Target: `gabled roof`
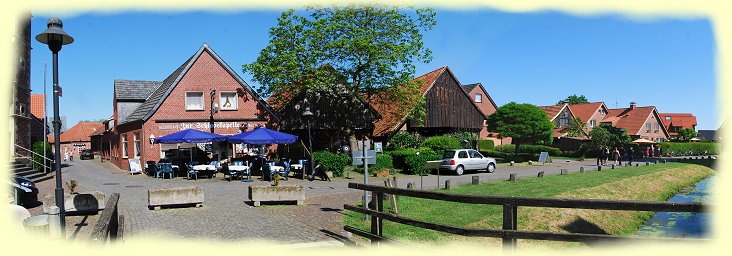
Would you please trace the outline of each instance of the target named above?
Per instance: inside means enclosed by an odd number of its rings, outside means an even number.
[[[548,116],[549,120],[553,122],[560,113],[566,108],[567,108],[568,104],[565,103],[561,105],[545,106],[539,106],[539,108],[546,112],[547,116]],[[571,114],[574,116],[574,113]],[[570,112],[572,112],[571,109]]]
[[[399,109],[397,104],[387,101],[378,102],[377,100],[372,100],[371,103],[375,110],[383,117],[375,123],[374,131],[373,132],[374,136],[383,136],[387,135],[398,127],[402,123],[406,120],[407,113]],[[421,81],[422,83],[418,90],[423,97],[432,86],[440,75],[448,69],[446,65],[416,78],[412,80],[414,82]],[[387,90],[381,93],[389,93]]]
[[[498,109],[498,107],[483,85],[481,84],[483,83],[473,83],[475,84],[462,85],[461,88],[467,93],[471,92],[475,87],[479,87],[483,92],[485,96],[489,101],[492,105],[494,109]],[[473,99],[472,102],[476,103]]]
[[[663,122],[667,127],[672,126],[687,128],[693,128],[697,125],[697,121],[695,116],[689,113],[659,113]],[[671,118],[671,120],[667,120],[667,116]]]
[[[703,140],[711,140],[715,141],[719,140],[718,133],[718,131],[716,130],[699,130],[698,132],[698,136]]]
[[[116,79],[114,82],[114,91],[116,100],[131,100],[144,101],[160,86],[162,82],[158,81],[130,80],[127,80]]]
[[[100,122],[80,122],[73,127],[65,131],[60,135],[60,139],[61,143],[83,141],[90,141],[90,137],[94,134],[100,131],[104,131],[104,125]],[[53,136],[49,136],[48,141],[50,143],[54,143],[55,139]]]
[[[45,116],[45,111],[44,106],[45,104],[44,99],[44,95],[42,94],[31,94],[30,101],[30,111],[32,115],[40,119],[44,118]]]
[[[589,119],[601,108],[608,112],[606,105],[602,102],[592,102],[594,103],[575,104],[569,105],[570,110],[575,117],[579,118],[586,123],[590,121]],[[601,119],[597,121],[602,121]]]
[[[602,122],[610,123],[616,127],[627,129],[629,134],[637,134],[642,130],[648,117],[652,115],[659,120],[659,123],[664,124],[663,123],[654,106],[648,106],[644,107],[640,107],[616,109],[608,109],[608,114]],[[667,138],[669,135],[667,130],[664,125],[659,126]]]
[[[204,52],[209,53],[212,58],[222,67],[258,102],[274,117],[279,121],[279,117],[259,95],[244,81],[206,44],[203,44],[195,54],[188,59],[164,80],[150,95],[143,104],[138,107],[133,113],[128,116],[124,123],[128,123],[143,120],[148,120],[157,110],[163,102],[192,66]]]

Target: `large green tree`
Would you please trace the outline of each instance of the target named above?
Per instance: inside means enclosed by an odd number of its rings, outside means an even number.
[[[361,97],[372,103],[374,95],[387,95],[387,99],[376,99],[395,103],[407,111],[411,111],[421,95],[417,92],[417,84],[410,81],[414,76],[416,62],[427,63],[431,60],[431,51],[424,46],[422,33],[432,29],[436,24],[434,10],[427,8],[421,9],[356,4],[341,6],[323,6],[309,7],[302,11],[289,10],[282,13],[276,25],[270,29],[270,42],[260,53],[258,58],[252,63],[243,65],[243,71],[253,74],[253,80],[261,84],[257,91],[264,96],[278,97],[285,94],[273,93],[282,90],[293,93],[299,93],[304,90],[309,96],[333,90],[345,90],[350,93],[350,97]],[[329,66],[340,75],[335,75],[322,66]],[[377,93],[382,90],[390,90],[391,93]]]
[[[631,142],[632,140],[628,134],[626,129],[612,126],[611,124],[604,123],[599,126],[604,129],[608,132],[609,136],[608,141],[608,146],[613,147],[622,147]]]
[[[682,128],[678,130],[678,135],[676,136],[676,140],[683,142],[687,142],[691,140],[693,138],[697,137],[697,133],[694,129],[688,128]]]
[[[569,96],[565,99],[558,101],[557,105],[559,105],[565,103],[565,102],[571,105],[576,104],[580,104],[589,103],[589,102],[584,95],[576,96],[578,95],[574,94]]]
[[[590,133],[589,134],[591,141],[591,149],[596,150],[602,148],[607,147],[611,145],[611,136],[610,132],[606,129],[608,127],[602,126],[597,126],[599,127],[594,127]]]
[[[511,102],[498,108],[493,114],[488,117],[488,130],[496,131],[503,137],[511,137],[513,142],[516,146],[516,152],[518,152],[519,146],[523,144],[551,144],[554,125],[549,119],[544,111],[534,105],[528,104],[520,104]]]

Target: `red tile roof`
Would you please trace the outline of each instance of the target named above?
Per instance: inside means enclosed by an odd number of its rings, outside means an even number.
[[[42,119],[45,117],[44,102],[44,95],[42,94],[31,94],[30,103],[30,108],[31,114],[40,119]]]
[[[392,90],[386,90],[376,95],[370,102],[374,109],[383,117],[375,123],[375,127],[373,132],[374,136],[383,136],[387,135],[395,129],[407,117],[408,110],[398,108],[400,104],[409,104],[407,103],[398,103],[388,99],[388,95]],[[419,88],[421,95],[425,95],[426,93],[432,86],[440,75],[445,72],[448,68],[446,65],[416,78],[411,81],[415,82],[419,81],[423,82]]]
[[[604,102],[592,102],[594,103],[577,104],[569,105],[570,110],[576,118],[580,118],[583,122],[587,123],[592,116],[599,108],[604,107]]]
[[[557,116],[567,105],[566,103],[561,105],[545,106],[539,106],[540,109],[544,110],[547,114],[547,115],[550,120],[550,121],[554,121],[554,120]]]
[[[653,114],[655,107],[653,106],[648,106],[646,107],[636,107],[633,109],[629,108],[615,109],[608,109],[608,114],[601,122],[607,122],[612,123],[612,125],[619,128],[623,128],[628,130],[628,134],[637,134],[643,127],[649,115]]]
[[[689,113],[659,113],[663,122],[667,129],[671,126],[694,129],[697,124],[697,121],[695,116]],[[667,117],[671,117],[671,120],[667,120]]]
[[[91,136],[99,131],[104,129],[103,123],[99,122],[79,122],[78,124],[71,128],[67,130],[60,135],[61,139],[61,143],[83,141],[91,141]],[[55,142],[55,141],[53,136],[49,136],[48,140],[50,144]]]

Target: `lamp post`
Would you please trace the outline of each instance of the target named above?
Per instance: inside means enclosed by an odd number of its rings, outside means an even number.
[[[314,172],[313,161],[312,143],[311,126],[311,119],[313,115],[313,113],[311,112],[309,107],[306,107],[304,113],[303,111],[303,116],[307,121],[308,134],[309,144],[309,152],[310,152],[309,156],[309,160],[310,168],[311,172]],[[303,181],[305,178],[305,173],[303,170]]]
[[[214,128],[215,124],[214,122],[214,118],[213,114],[218,112],[218,104],[215,104],[214,99],[216,93],[216,89],[211,89],[210,94],[211,103],[210,114],[210,132],[213,133],[214,133]]]
[[[46,44],[52,52],[53,78],[53,104],[54,118],[53,122],[55,143],[54,166],[56,186],[55,191],[55,197],[56,205],[59,209],[60,223],[61,232],[65,233],[65,218],[64,195],[62,184],[61,162],[60,153],[60,134],[61,124],[59,114],[59,98],[62,94],[62,90],[58,83],[58,53],[61,49],[63,45],[71,44],[74,40],[71,36],[64,32],[62,28],[63,24],[61,20],[55,17],[51,17],[48,21],[46,30],[34,38],[41,43]]]

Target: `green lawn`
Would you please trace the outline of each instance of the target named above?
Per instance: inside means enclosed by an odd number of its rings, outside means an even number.
[[[478,185],[462,185],[452,189],[449,193],[481,195],[494,195],[544,197],[551,197],[569,194],[578,198],[597,197],[596,191],[586,190],[589,188],[602,187],[603,184],[623,182],[631,184],[636,180],[631,178],[664,172],[673,172],[677,176],[683,177],[679,184],[665,184],[661,192],[649,195],[643,191],[632,191],[649,200],[664,200],[672,195],[682,187],[692,184],[714,172],[706,167],[699,168],[699,165],[680,163],[666,163],[653,165],[602,171],[590,171],[583,173],[574,173],[567,175],[553,175],[543,178],[520,178],[516,182],[502,181],[491,182]],[[461,227],[470,227],[493,228],[500,229],[502,221],[502,206],[467,204],[406,197],[401,197],[399,203],[400,216],[429,222]],[[449,239],[450,234],[417,228],[388,221],[384,221],[384,233],[386,237],[405,240],[441,242]],[[364,219],[365,215],[347,211],[344,220],[345,224],[364,230],[369,230],[370,222]],[[619,229],[618,233],[626,233],[637,228],[630,225],[638,225],[648,218],[649,213],[638,213],[633,218],[639,219]],[[519,207],[519,229],[528,226],[543,226],[542,222],[529,225],[522,223],[531,221],[522,219],[522,212],[530,207]],[[688,168],[702,169],[687,177],[683,172]],[[658,178],[651,177],[638,182],[654,183]],[[389,204],[385,202],[385,208],[389,209]],[[646,184],[640,184],[642,188]]]

